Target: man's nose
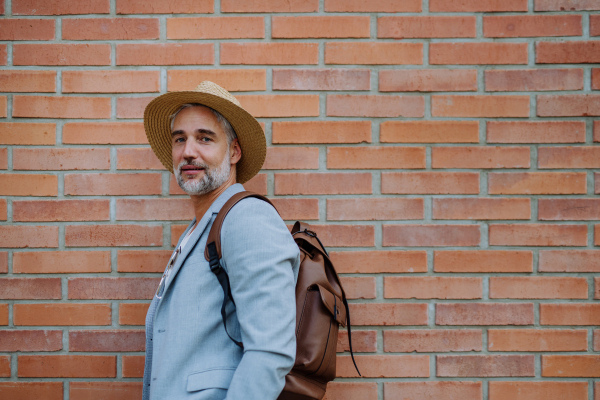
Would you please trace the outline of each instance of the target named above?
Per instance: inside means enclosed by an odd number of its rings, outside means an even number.
[[[198,158],[199,154],[197,150],[195,141],[193,139],[190,139],[186,140],[182,156],[185,159],[194,159]]]

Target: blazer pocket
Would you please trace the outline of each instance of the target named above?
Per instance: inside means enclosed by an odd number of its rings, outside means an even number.
[[[210,389],[228,389],[231,381],[235,372],[235,368],[219,368],[193,373],[187,376],[187,391],[189,392]]]

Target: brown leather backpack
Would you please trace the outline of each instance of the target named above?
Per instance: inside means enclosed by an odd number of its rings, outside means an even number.
[[[347,326],[351,356],[357,370],[352,350],[350,318],[348,305],[343,287],[323,245],[308,224],[297,221],[294,225],[291,232],[300,250],[301,261],[296,288],[296,331],[297,347],[295,365],[286,378],[285,387],[277,400],[320,400],[324,397],[327,383],[336,377],[336,353],[339,325]],[[228,298],[235,305],[231,292],[227,272],[220,266],[221,250],[220,232],[223,222],[227,214],[236,203],[247,197],[255,197],[272,204],[266,197],[249,191],[234,194],[220,210],[210,230],[205,251],[205,257],[209,262],[212,271],[217,277],[224,291],[224,298],[221,309],[224,325],[227,332],[225,307]],[[233,342],[243,349],[243,344],[235,340],[227,333]]]

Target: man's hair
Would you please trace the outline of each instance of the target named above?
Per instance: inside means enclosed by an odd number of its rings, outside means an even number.
[[[187,103],[179,107],[170,117],[170,125],[171,131],[173,130],[175,117],[184,109],[192,107],[204,107],[210,110],[216,118],[219,123],[220,123],[221,127],[226,134],[227,145],[229,146],[232,142],[237,136],[233,128],[227,119],[221,114],[217,111],[209,107],[202,104],[196,103]]]

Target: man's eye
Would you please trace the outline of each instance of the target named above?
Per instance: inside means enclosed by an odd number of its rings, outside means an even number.
[[[212,139],[208,137],[203,137],[202,136],[201,141],[211,141]]]
[[[175,142],[183,141],[184,139],[180,137],[176,138],[175,137]]]

